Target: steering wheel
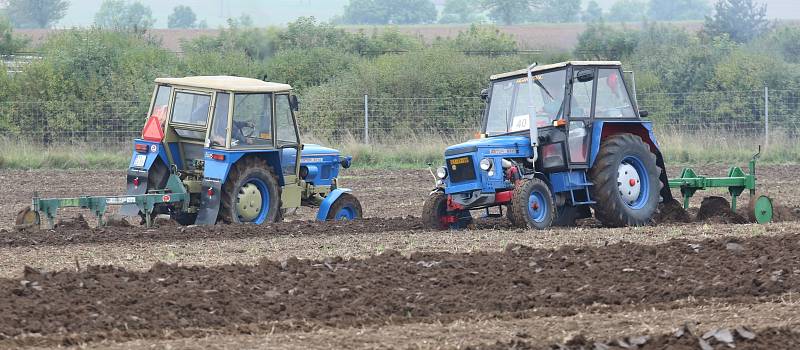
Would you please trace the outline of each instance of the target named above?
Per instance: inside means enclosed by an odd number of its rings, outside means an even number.
[[[241,121],[234,121],[233,124],[235,133],[242,136],[242,138],[247,137],[252,138],[255,132],[255,124],[251,122]]]

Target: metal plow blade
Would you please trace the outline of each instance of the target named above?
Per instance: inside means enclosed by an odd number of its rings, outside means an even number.
[[[19,211],[16,216],[15,225],[15,229],[23,229],[38,228],[40,221],[39,213],[35,211],[30,207],[26,207]]]

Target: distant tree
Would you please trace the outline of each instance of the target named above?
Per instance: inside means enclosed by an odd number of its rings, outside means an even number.
[[[648,11],[649,18],[655,20],[671,21],[682,20],[693,20],[702,19],[711,11],[708,0],[650,0]]]
[[[618,22],[625,22],[640,21],[646,19],[647,15],[647,3],[642,0],[617,0],[611,7],[608,13],[608,17],[609,21]]]
[[[719,0],[715,5],[715,12],[713,16],[706,16],[704,28],[704,32],[711,36],[718,36],[723,34],[727,34],[731,40],[741,43],[750,41],[769,31],[771,24],[766,18],[767,4],[759,5],[752,0]]]
[[[639,32],[625,29],[620,29],[601,23],[588,25],[586,30],[579,36],[578,44],[575,51],[576,56],[581,58],[607,60],[611,59],[618,60],[630,56],[636,49],[639,43]]]
[[[28,42],[26,39],[18,38],[14,37],[13,33],[13,29],[11,24],[9,20],[3,16],[0,16],[0,54],[11,54],[17,52],[22,49],[26,46]]]
[[[104,0],[99,10],[95,15],[95,23],[98,27],[115,30],[139,32],[143,32],[152,27],[155,22],[150,8],[137,1],[132,3],[128,4],[123,0]]]
[[[227,21],[229,26],[233,27],[242,28],[252,28],[254,27],[254,23],[251,17],[247,14],[243,14],[238,18],[229,18]]]
[[[585,22],[589,23],[593,23],[602,21],[604,17],[603,10],[595,0],[590,0],[587,5],[587,8],[583,14],[582,19]]]
[[[18,28],[48,28],[64,17],[69,6],[69,2],[64,0],[8,0],[7,5],[7,12],[13,25]]]
[[[502,32],[493,26],[483,26],[472,24],[468,30],[459,32],[455,38],[447,39],[438,39],[437,44],[470,54],[506,54],[516,52],[518,48],[517,42],[512,35]]]
[[[509,25],[524,22],[531,18],[533,12],[532,7],[539,5],[543,0],[483,0],[483,8],[489,11],[489,18],[495,22],[505,25]]]
[[[436,21],[438,13],[434,4],[429,0],[351,0],[345,7],[344,14],[341,19],[342,23],[355,24],[417,24],[432,23]]]
[[[473,23],[479,21],[480,17],[478,14],[480,7],[480,0],[447,0],[447,1],[442,12],[442,16],[439,21],[441,23]]]
[[[172,13],[168,17],[168,28],[193,28],[197,27],[196,16],[193,10],[189,6],[179,5],[174,8]]]
[[[581,14],[581,0],[544,0],[540,8],[535,11],[533,17],[536,21],[560,23],[571,22],[576,22]]]

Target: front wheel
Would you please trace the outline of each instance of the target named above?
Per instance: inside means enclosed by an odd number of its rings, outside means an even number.
[[[663,185],[659,178],[661,170],[656,163],[656,157],[650,150],[649,146],[638,136],[630,134],[620,134],[609,137],[602,142],[597,158],[590,172],[590,178],[593,183],[592,194],[596,203],[593,207],[596,218],[606,226],[616,227],[629,226],[642,226],[650,223],[658,205],[660,192]]]
[[[350,221],[362,218],[362,208],[360,203],[356,197],[349,193],[342,193],[334,202],[329,209],[326,220],[331,221]]]
[[[521,181],[515,188],[510,208],[512,212],[511,216],[514,220],[512,221],[514,225],[521,228],[544,229],[548,228],[552,225],[556,215],[554,200],[551,191],[545,182],[535,178]]]
[[[468,210],[464,210],[450,213],[447,209],[447,195],[441,191],[436,191],[427,198],[423,206],[422,219],[424,228],[434,230],[463,229],[469,226],[472,222],[472,217]]]

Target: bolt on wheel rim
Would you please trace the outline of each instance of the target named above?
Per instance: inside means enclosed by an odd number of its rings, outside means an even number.
[[[247,222],[253,221],[258,218],[259,214],[261,213],[263,196],[258,186],[252,183],[248,183],[242,187],[237,196],[237,209],[238,215],[242,221]]]

